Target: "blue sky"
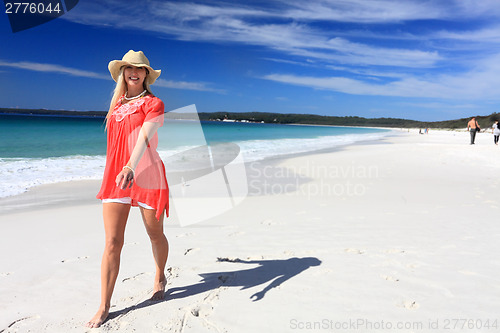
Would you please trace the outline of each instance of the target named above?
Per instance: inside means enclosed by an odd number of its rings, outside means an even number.
[[[12,34],[6,13],[0,15],[0,43],[1,107],[40,108],[74,110],[107,110],[113,84],[106,67],[110,60],[119,59],[130,49],[144,51],[155,69],[162,69],[162,74],[152,90],[165,102],[167,111],[190,104],[196,104],[198,111],[309,113],[325,115],[374,117],[393,117],[423,120],[443,120],[500,112],[500,0],[437,0],[433,1],[367,0],[170,1],[80,0],[77,6],[63,16],[40,26]]]

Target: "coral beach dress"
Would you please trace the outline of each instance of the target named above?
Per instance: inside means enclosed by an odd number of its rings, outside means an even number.
[[[156,217],[159,221],[164,209],[168,217],[169,201],[169,192],[164,165],[157,151],[158,141],[157,132],[151,139],[144,153],[135,170],[134,182],[131,188],[122,189],[116,185],[115,181],[117,176],[129,161],[132,152],[137,142],[141,127],[146,122],[158,122],[162,127],[164,118],[164,104],[160,99],[152,95],[148,95],[125,104],[121,103],[122,98],[120,98],[107,122],[107,146],[106,163],[101,188],[96,197],[100,199],[114,199],[130,197],[132,206],[138,206],[138,202],[143,203],[156,209]]]

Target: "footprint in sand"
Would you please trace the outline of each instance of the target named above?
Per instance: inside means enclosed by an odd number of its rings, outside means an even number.
[[[323,276],[331,274],[335,272],[333,269],[326,268],[328,269],[315,269],[313,272],[309,273],[313,277],[323,277]]]
[[[230,237],[239,236],[246,234],[244,233],[246,232],[241,231],[237,232],[235,232],[227,235]]]
[[[221,229],[224,230],[233,230],[237,228],[237,226],[231,225],[227,225],[225,226],[221,226]]]
[[[165,273],[167,281],[167,285],[171,285],[172,284],[172,280],[178,277],[179,275],[180,268],[178,267],[173,266],[166,269],[166,273]]]
[[[382,278],[387,281],[399,282],[399,279],[396,278],[392,276],[386,275],[381,275],[381,279]]]
[[[169,328],[169,332],[173,326],[175,331],[183,333],[185,328],[191,326],[188,322],[193,320],[197,322],[203,326],[204,331],[228,332],[223,328],[218,326],[214,323],[209,320],[210,315],[213,311],[215,302],[219,297],[219,293],[222,288],[217,289],[212,291],[207,295],[203,299],[202,303],[198,302],[193,305],[185,307],[178,309],[185,313],[184,314],[181,320],[172,322]]]
[[[405,250],[397,249],[389,249],[383,252],[390,254],[401,253],[405,253]]]
[[[131,277],[129,277],[122,279],[122,282],[125,282],[131,280],[137,280],[140,276],[148,274],[146,272],[142,272],[142,273],[137,274]]]
[[[202,304],[197,306],[196,306],[191,309],[191,314],[196,317],[208,317],[212,311],[214,307],[209,304]]]
[[[272,219],[266,219],[260,222],[261,225],[266,225],[270,226],[275,225],[282,225],[285,223],[277,221],[276,221]]]
[[[192,236],[195,234],[191,233],[185,233],[183,234],[178,235],[175,237],[179,238]]]
[[[184,253],[184,255],[191,254],[200,250],[199,248],[191,248],[187,249]]]
[[[239,258],[235,258],[223,257],[218,257],[217,260],[217,262],[226,262],[237,263],[243,261]]]
[[[41,318],[40,317],[39,315],[38,315],[34,315],[36,316],[29,316],[17,319],[18,320],[15,320],[7,326],[7,328],[2,330],[1,332],[5,332],[9,331],[16,332],[20,331],[20,327],[21,329],[23,325],[29,321],[33,321]]]
[[[366,251],[352,248],[348,248],[343,251],[347,253],[360,254],[364,254],[365,252]]]
[[[75,262],[81,260],[89,259],[91,257],[89,256],[80,256],[80,257],[68,259],[61,260],[62,263],[66,263]]]
[[[14,274],[14,272],[2,272],[4,273],[0,273],[0,277],[4,277]]]
[[[250,261],[259,260],[264,260],[266,257],[262,255],[258,255],[256,256],[248,256],[247,255],[246,260]],[[239,261],[239,258],[238,259]]]
[[[406,300],[397,305],[399,307],[405,308],[411,310],[415,310],[419,308],[420,306],[416,301]]]

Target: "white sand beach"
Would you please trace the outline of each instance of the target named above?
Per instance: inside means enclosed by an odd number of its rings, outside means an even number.
[[[149,302],[155,272],[150,246],[138,209],[133,209],[127,228],[120,272],[113,297],[110,317],[99,329],[88,329],[82,325],[94,315],[99,304],[100,284],[100,262],[104,239],[100,202],[94,198],[99,186],[97,181],[76,182],[43,186],[20,196],[1,200],[0,332],[320,332],[324,331],[367,332],[387,329],[399,332],[483,332],[499,331],[500,267],[500,147],[494,145],[491,133],[478,134],[475,146],[469,145],[469,133],[431,130],[428,135],[419,135],[418,130],[396,131],[395,135],[376,142],[367,142],[329,151],[246,164],[250,194],[235,208],[201,223],[180,227],[174,212],[164,225],[170,245],[168,264],[168,294],[163,302]]]

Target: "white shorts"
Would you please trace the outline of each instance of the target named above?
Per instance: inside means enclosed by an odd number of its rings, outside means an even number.
[[[131,198],[129,197],[122,197],[124,198],[108,199],[102,199],[102,203],[114,203],[131,204],[132,202]],[[139,202],[138,201],[138,205],[146,209],[150,209],[153,210],[156,209],[146,204]]]

